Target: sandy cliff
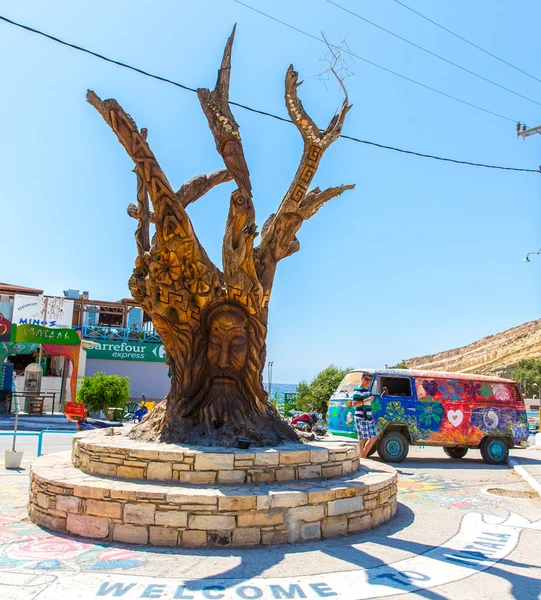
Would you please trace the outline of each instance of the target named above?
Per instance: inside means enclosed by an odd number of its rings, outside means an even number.
[[[541,359],[541,318],[510,329],[500,333],[489,336],[465,346],[458,348],[420,357],[404,360],[410,369],[415,369],[479,373],[483,374],[508,376],[515,367],[520,359],[529,358]]]

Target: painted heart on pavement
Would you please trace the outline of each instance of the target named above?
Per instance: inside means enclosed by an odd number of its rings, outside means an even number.
[[[449,410],[447,413],[447,417],[450,423],[455,427],[457,427],[462,423],[464,416],[463,412],[460,410]]]

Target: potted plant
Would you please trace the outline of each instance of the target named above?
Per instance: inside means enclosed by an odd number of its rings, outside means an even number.
[[[5,469],[19,469],[21,465],[24,451],[16,449],[16,436],[18,424],[19,406],[18,401],[16,397],[14,397],[15,407],[15,419],[12,449],[5,449]]]

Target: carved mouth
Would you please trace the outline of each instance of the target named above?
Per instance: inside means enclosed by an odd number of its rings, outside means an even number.
[[[212,379],[215,383],[228,384],[236,384],[235,379],[227,376],[216,376]]]

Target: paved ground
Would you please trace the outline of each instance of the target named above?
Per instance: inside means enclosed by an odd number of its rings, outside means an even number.
[[[32,440],[20,440],[27,450],[22,472],[16,474],[0,469],[0,599],[5,600],[56,600],[64,595],[71,600],[84,600],[104,597],[159,598],[163,600],[308,598],[362,599],[383,597],[444,599],[487,598],[533,600],[541,597],[541,498],[509,467],[490,467],[482,462],[478,451],[470,451],[465,459],[456,462],[446,457],[441,449],[413,448],[409,458],[398,467],[400,478],[399,511],[394,521],[370,532],[308,544],[257,549],[189,550],[131,547],[124,544],[95,544],[69,537],[50,534],[33,525],[26,517],[26,491]],[[70,436],[49,435],[44,442],[45,453],[69,447]],[[512,451],[519,461],[538,468],[541,451]],[[1,453],[8,441],[0,437]],[[488,489],[496,489],[500,495],[490,494]]]

